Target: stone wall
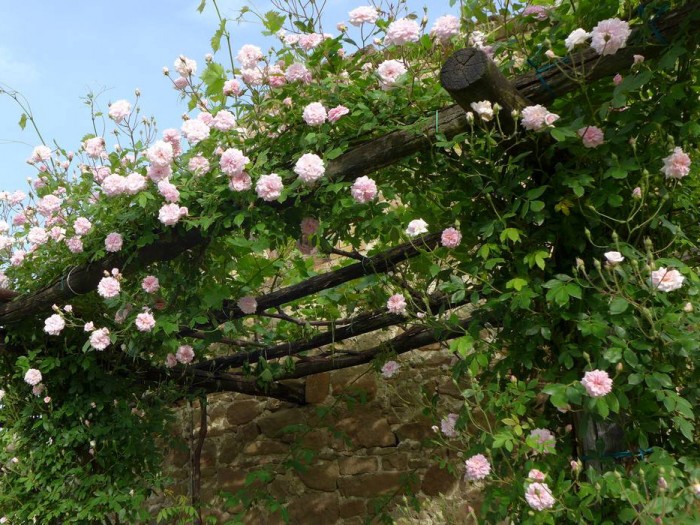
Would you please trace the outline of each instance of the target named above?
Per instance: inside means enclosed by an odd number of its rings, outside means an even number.
[[[201,455],[202,497],[211,515],[216,515],[220,523],[226,523],[234,509],[225,509],[220,494],[223,490],[232,493],[244,488],[246,475],[260,468],[267,468],[275,478],[265,486],[271,496],[285,502],[292,524],[330,524],[357,525],[370,522],[377,513],[387,512],[402,523],[468,523],[468,508],[474,498],[462,481],[438,465],[441,457],[459,468],[461,461],[456,453],[431,447],[428,442],[434,434],[433,421],[422,414],[430,396],[439,394],[438,411],[443,415],[459,407],[459,391],[450,378],[449,367],[453,355],[436,345],[406,354],[398,358],[402,368],[394,378],[385,379],[368,365],[312,376],[305,379],[307,406],[299,407],[272,399],[265,399],[236,394],[209,395],[208,430]],[[190,449],[185,446],[172,451],[167,462],[167,471],[175,479],[174,494],[187,495],[191,489]],[[199,408],[183,406],[180,432],[186,444],[198,432]],[[282,524],[281,518],[259,507],[247,513],[245,524]],[[413,495],[424,501],[421,513],[404,511],[406,496]],[[283,465],[292,458],[307,465],[300,473]],[[162,497],[154,502],[154,510],[164,502]]]

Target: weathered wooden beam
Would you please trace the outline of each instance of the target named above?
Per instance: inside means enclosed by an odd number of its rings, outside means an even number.
[[[498,67],[483,51],[473,48],[467,48],[456,51],[445,63],[440,74],[440,83],[464,111],[473,111],[471,104],[482,101],[487,101],[501,106],[497,116],[501,127],[504,132],[511,133],[515,128],[517,124],[511,113],[519,110],[528,105],[527,101],[501,72]]]
[[[384,273],[392,269],[398,264],[416,256],[423,250],[433,249],[439,245],[442,232],[436,232],[423,235],[411,241],[400,245],[370,257],[366,257],[360,262],[353,264],[309,278],[299,283],[256,297],[257,311],[263,311],[319,292],[367,275]],[[221,312],[216,314],[217,321],[222,322],[239,318],[246,315],[240,310],[235,301],[225,301]]]
[[[72,297],[90,292],[95,290],[105,271],[109,271],[113,268],[119,268],[122,273],[126,275],[156,261],[167,261],[176,257],[185,251],[205,242],[201,232],[193,229],[178,235],[174,235],[139,249],[134,256],[116,254],[92,263],[76,267],[50,285],[33,293],[20,297],[9,303],[0,304],[0,326],[18,322],[27,317],[42,311],[50,310],[53,304],[61,304]]]

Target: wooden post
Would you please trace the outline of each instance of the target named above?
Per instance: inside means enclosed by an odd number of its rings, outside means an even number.
[[[503,131],[509,133],[514,130],[516,124],[510,113],[515,110],[519,111],[529,103],[501,72],[496,65],[483,51],[473,48],[466,48],[456,51],[445,63],[440,74],[441,84],[458,104],[466,111],[473,111],[471,104],[477,102],[486,100],[501,107],[498,117]]]

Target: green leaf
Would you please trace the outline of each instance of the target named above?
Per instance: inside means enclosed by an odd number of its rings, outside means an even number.
[[[214,34],[211,39],[211,47],[214,52],[216,52],[220,49],[221,39],[224,35],[227,19],[223,18],[220,22],[220,24],[218,28]]]
[[[202,13],[204,9],[206,4],[206,0],[201,0],[201,1],[198,7],[197,6],[197,11],[200,13]]]
[[[610,314],[615,315],[621,314],[626,311],[629,305],[628,301],[621,297],[615,297],[611,302],[609,308]]]
[[[26,126],[27,120],[28,118],[26,113],[22,113],[22,114],[18,123],[21,129],[24,130]]]
[[[513,279],[512,279],[506,283],[506,288],[509,289],[514,289],[517,291],[521,291],[524,286],[527,286],[528,283],[527,280],[520,278],[515,278]]]

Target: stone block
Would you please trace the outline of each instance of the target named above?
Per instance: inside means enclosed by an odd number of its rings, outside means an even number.
[[[431,436],[433,431],[431,421],[426,418],[420,418],[419,420],[406,423],[398,427],[395,432],[400,441],[408,440],[421,441]]]
[[[344,432],[348,434],[355,444],[365,448],[374,447],[390,447],[396,445],[396,437],[392,431],[387,421],[379,411],[370,411],[372,412],[359,413],[344,418],[337,423],[337,427]]]
[[[338,495],[334,493],[308,493],[290,503],[287,507],[290,519],[290,524],[299,525],[332,525],[338,522],[339,518],[339,502]]]
[[[243,450],[244,454],[254,456],[277,455],[287,453],[289,448],[287,444],[276,441],[264,439],[260,439],[251,443],[247,444]]]
[[[352,368],[340,370],[333,373],[331,377],[332,392],[336,395],[343,394],[350,395],[354,397],[366,397],[367,401],[375,398],[377,391],[377,382],[374,374],[368,374]]]
[[[446,469],[440,468],[440,465],[432,465],[423,476],[421,487],[422,492],[428,496],[436,496],[440,494],[449,495],[458,484],[458,479]]]
[[[305,413],[297,407],[297,408],[289,410],[282,410],[267,415],[258,419],[257,423],[262,433],[268,437],[279,437],[281,430],[288,426],[300,424],[305,424]]]
[[[329,492],[334,492],[337,488],[337,482],[339,475],[339,470],[338,463],[334,461],[332,462],[320,462],[307,468],[304,472],[297,472],[297,475],[306,486],[312,489]]]
[[[242,425],[253,420],[263,412],[264,408],[264,402],[260,402],[254,399],[236,400],[227,408],[226,415],[226,419],[230,425]]]
[[[381,457],[382,464],[382,468],[384,471],[403,470],[408,470],[408,454],[404,453],[397,453]]]
[[[305,387],[305,401],[310,404],[315,404],[323,402],[327,398],[330,384],[330,373],[328,372],[313,375],[306,378]]]
[[[378,461],[376,457],[359,457],[353,456],[351,457],[343,458],[338,460],[340,474],[345,475],[354,475],[372,473],[378,471]]]
[[[341,495],[348,497],[360,497],[369,498],[384,494],[396,492],[405,484],[407,490],[414,490],[416,484],[408,482],[407,473],[397,472],[382,472],[357,476],[341,477],[338,481],[338,485]]]
[[[367,507],[365,499],[357,499],[353,498],[351,499],[347,499],[340,503],[340,517],[345,519],[350,518],[357,516],[365,516],[367,511]]]

